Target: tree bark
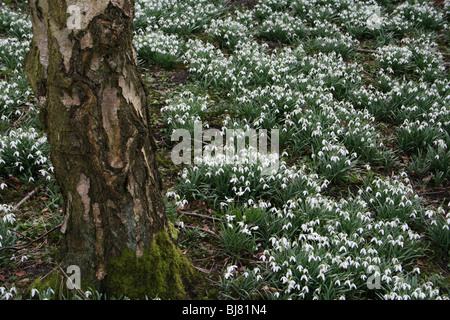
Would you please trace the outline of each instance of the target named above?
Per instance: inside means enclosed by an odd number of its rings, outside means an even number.
[[[82,279],[102,291],[109,292],[113,284],[121,280],[110,277],[131,277],[110,269],[126,251],[135,253],[137,263],[156,240],[158,234],[167,227],[161,184],[155,159],[155,145],[149,126],[149,115],[145,91],[137,67],[135,51],[132,44],[132,27],[134,15],[134,2],[130,0],[30,0],[33,29],[33,40],[26,62],[26,72],[41,108],[41,120],[51,147],[51,158],[64,200],[64,219],[61,231],[65,234],[62,259],[63,265],[78,265],[81,270]],[[76,6],[78,16],[70,15],[70,6]],[[172,246],[171,242],[163,241],[162,245]],[[118,290],[122,290],[119,285],[114,287]],[[168,260],[176,258],[167,256]]]

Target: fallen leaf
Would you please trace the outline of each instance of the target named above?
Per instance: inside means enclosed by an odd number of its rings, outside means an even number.
[[[25,271],[21,270],[18,271],[14,274],[17,275],[19,277],[21,277],[25,275],[26,274]]]
[[[30,279],[28,278],[24,278],[20,280],[17,283],[17,284],[20,288],[24,288],[25,287],[30,283]]]

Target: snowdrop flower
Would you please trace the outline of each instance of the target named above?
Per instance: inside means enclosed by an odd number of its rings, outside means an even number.
[[[227,279],[233,276],[233,271],[237,269],[237,266],[235,265],[231,265],[233,266],[228,266],[224,277],[226,278],[224,279]]]

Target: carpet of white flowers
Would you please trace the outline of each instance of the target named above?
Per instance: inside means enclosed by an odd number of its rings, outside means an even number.
[[[445,58],[450,55],[450,1],[338,0],[281,0],[233,1],[252,5],[240,6],[224,0],[136,0],[135,45],[142,65],[187,70],[190,81],[170,93],[161,110],[161,119],[167,130],[186,129],[192,134],[196,120],[219,129],[224,137],[229,129],[279,130],[280,158],[270,154],[258,154],[258,161],[249,161],[256,153],[250,146],[231,161],[219,156],[206,156],[179,168],[179,178],[167,193],[167,200],[182,209],[190,203],[203,202],[221,222],[215,230],[220,239],[218,244],[229,258],[217,284],[222,299],[449,299],[450,215],[448,197],[450,182],[450,81]],[[48,146],[38,120],[39,113],[23,71],[23,62],[31,37],[31,25],[26,14],[3,5],[0,9],[0,152],[1,188],[8,189],[7,178],[13,176],[31,185],[53,180]],[[11,232],[16,223],[11,201],[3,196],[0,208],[0,247],[14,245],[19,234]],[[428,206],[418,190],[438,190],[429,193],[448,195]],[[0,298],[12,298],[17,290],[0,285]],[[264,169],[276,163],[278,169],[263,175]],[[10,259],[0,252],[0,265]]]

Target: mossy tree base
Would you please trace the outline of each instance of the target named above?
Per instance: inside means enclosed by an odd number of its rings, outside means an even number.
[[[144,252],[140,258],[137,257],[136,252],[128,249],[123,250],[120,256],[116,259],[110,260],[106,277],[110,296],[117,296],[122,294],[132,299],[154,298],[169,299],[187,299],[187,292],[185,287],[190,285],[195,276],[195,271],[192,265],[183,255],[180,249],[173,244],[165,230],[158,233],[152,243]]]
[[[189,288],[202,280],[186,257],[184,257],[180,249],[174,245],[165,229],[158,233],[150,246],[145,251],[139,259],[136,253],[126,248],[119,257],[110,261],[106,278],[108,289],[105,298],[153,299],[157,298],[164,299],[189,299]],[[27,290],[26,297],[31,298],[32,288],[44,293],[50,287],[54,292],[53,298],[58,299],[70,299],[76,296],[83,298],[85,290],[95,290],[86,277],[82,277],[80,290],[68,289],[67,284],[67,274],[64,274],[63,270],[57,267],[50,273],[34,281]]]
[[[67,299],[84,298],[85,292],[95,290],[93,286],[88,284],[87,282],[82,283],[81,288],[77,289],[69,289],[67,285],[67,275],[58,267],[47,274],[38,278],[29,286],[24,295],[25,299],[37,298],[36,293],[33,297],[33,289],[37,290],[41,294],[45,292],[49,289],[53,291],[51,298],[57,300]]]

